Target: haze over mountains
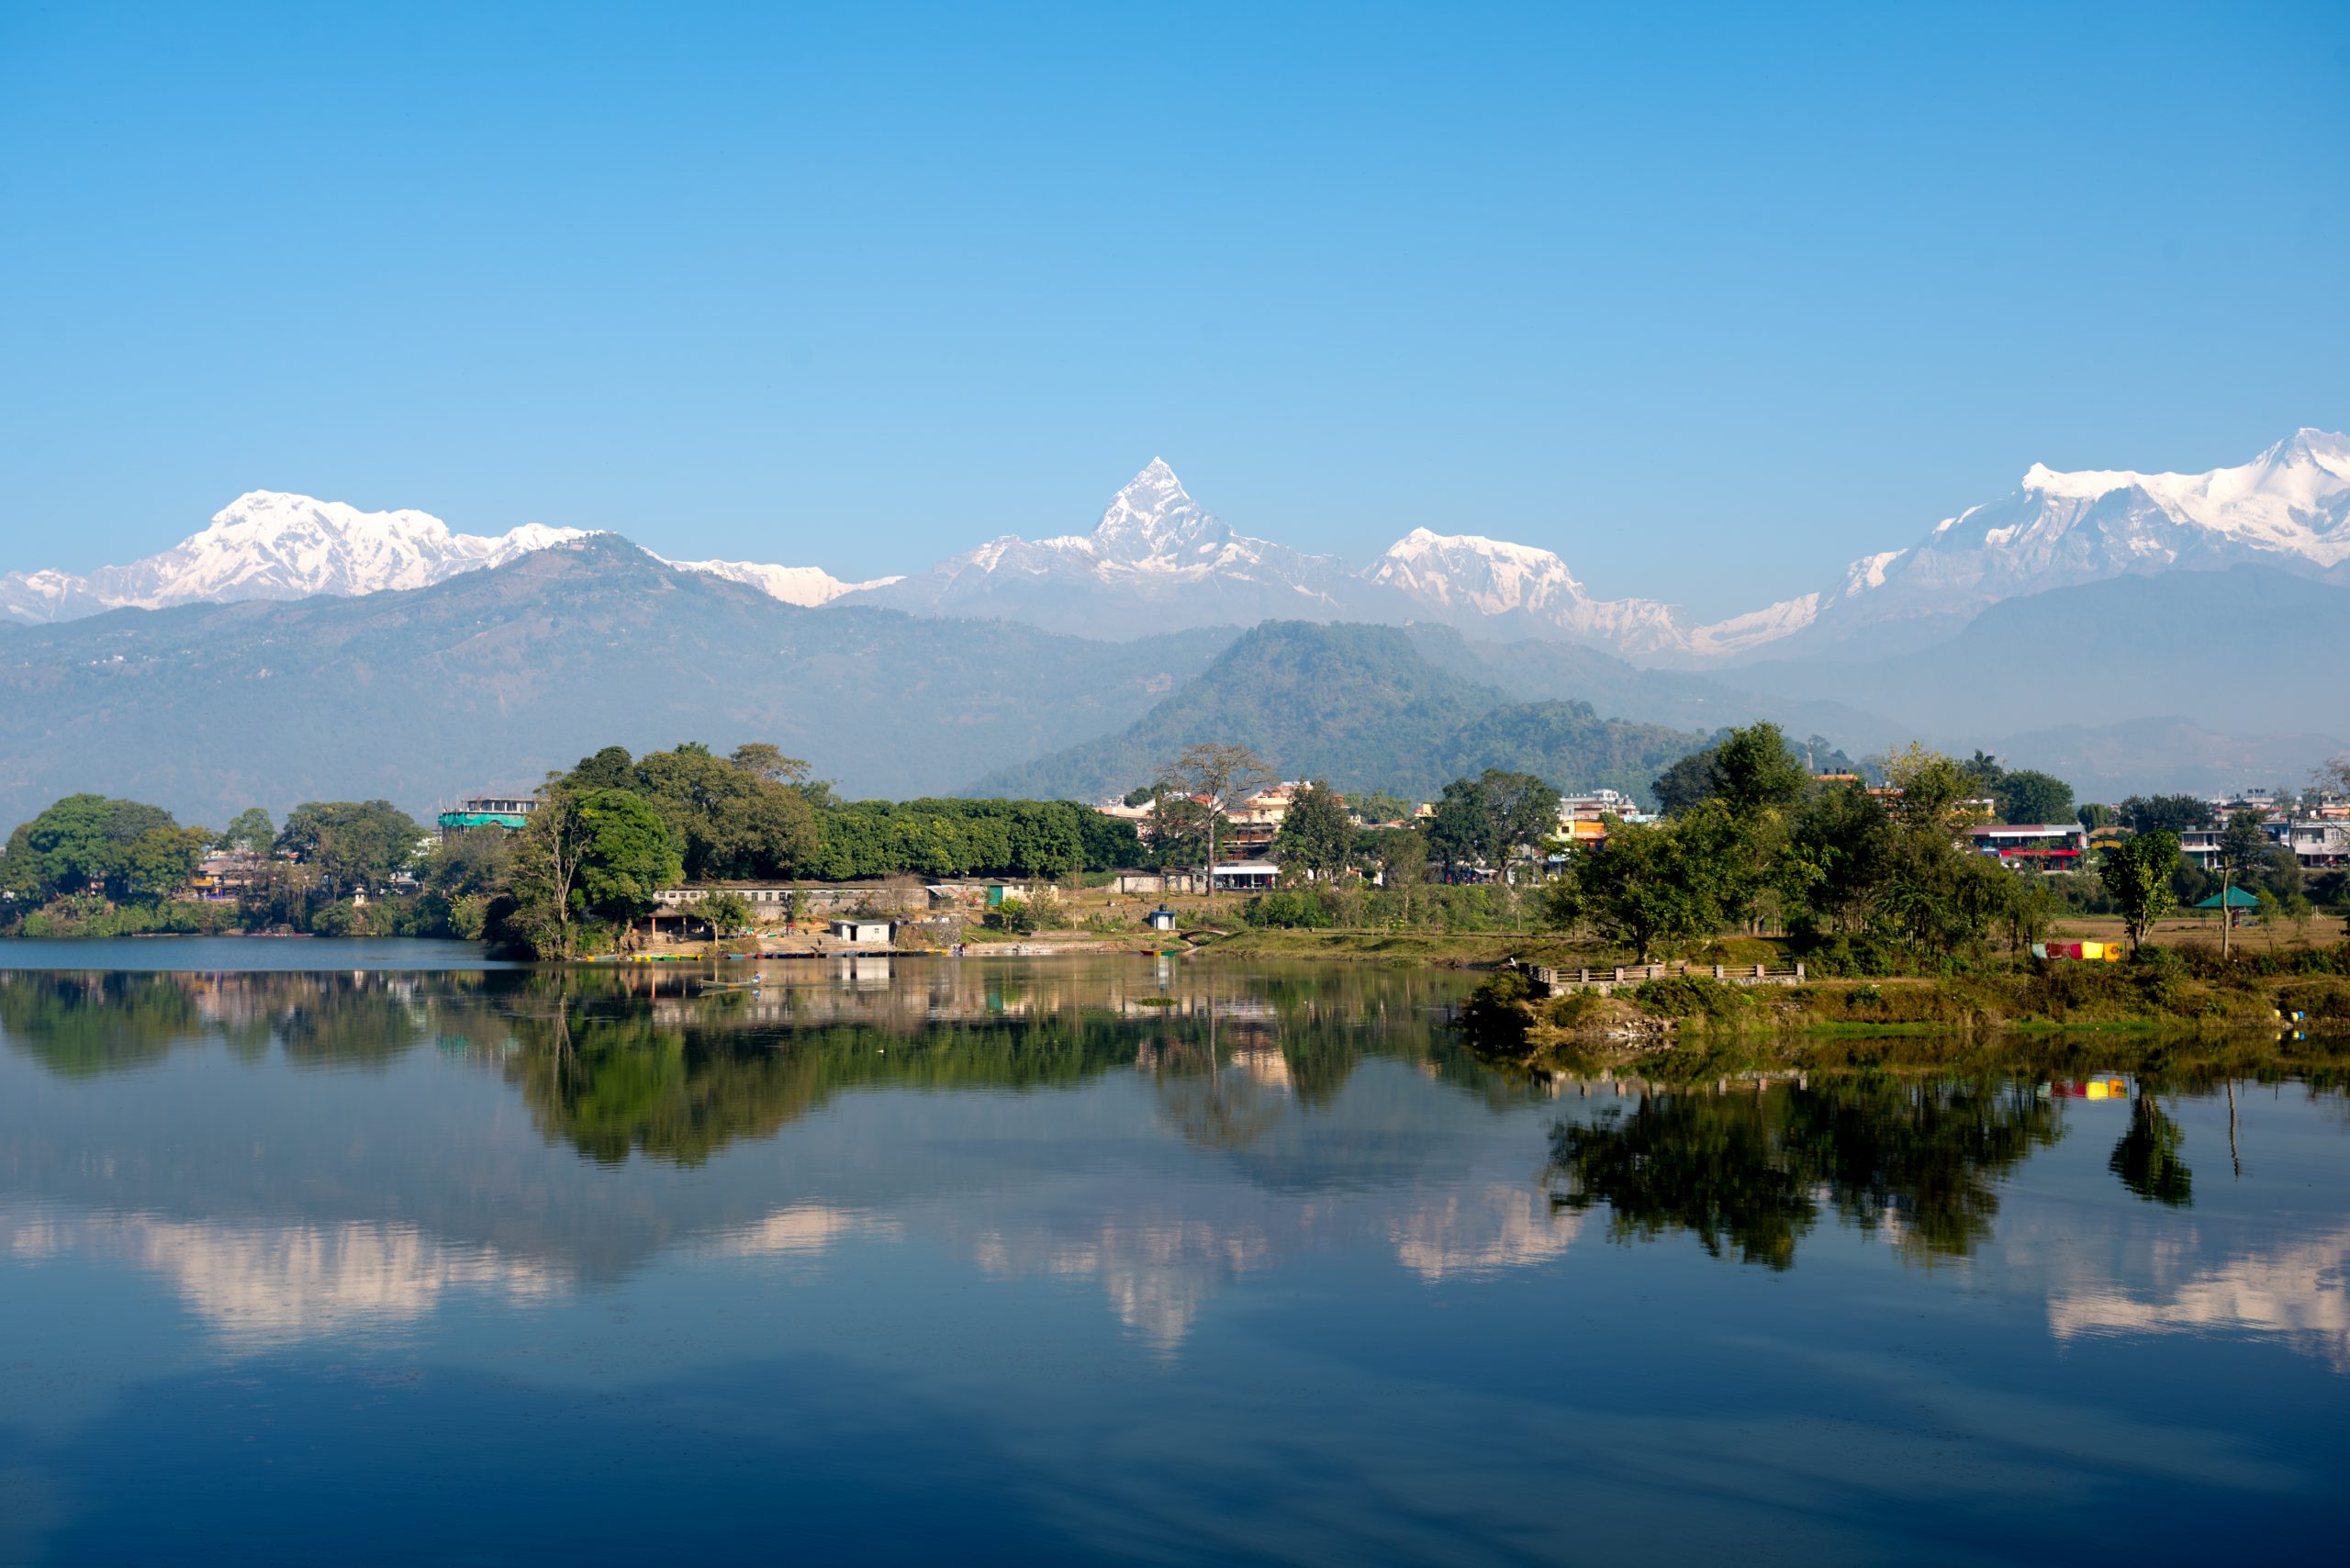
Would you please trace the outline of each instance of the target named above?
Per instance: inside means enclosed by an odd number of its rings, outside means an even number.
[[[533,524],[492,538],[462,534],[423,512],[374,512],[269,491],[248,493],[173,551],[79,577],[36,570],[0,577],[0,811],[24,814],[71,789],[139,792],[199,815],[257,800],[281,806],[306,793],[389,794],[416,806],[479,787],[524,785],[596,745],[769,739],[803,753],[851,793],[1131,788],[1148,751],[1219,713],[1225,730],[1273,736],[1283,768],[1333,772],[1345,786],[1413,790],[1478,757],[1539,760],[1563,785],[1634,782],[1646,747],[1762,716],[1862,756],[1914,738],[2063,772],[2089,794],[2293,781],[2346,743],[2350,709],[2334,674],[2350,653],[2350,440],[2303,430],[2244,465],[2190,476],[2029,471],[2016,492],[1940,522],[1910,547],[1864,558],[1818,594],[1691,629],[1658,599],[1596,598],[1550,550],[1418,528],[1364,566],[1243,534],[1202,508],[1155,459],[1085,533],[998,539],[921,572],[852,584],[816,568],[720,560],[666,563],[617,537]],[[1344,669],[1350,656],[1386,675],[1386,698]],[[1312,678],[1264,674],[1284,657]]]
[[[1659,599],[1595,597],[1554,551],[1483,535],[1416,529],[1364,567],[1239,532],[1193,500],[1167,463],[1156,458],[1116,495],[1090,533],[998,538],[925,569],[861,583],[844,582],[817,567],[710,559],[677,565],[753,585],[790,604],[868,604],[926,614],[1019,619],[1063,633],[1106,636],[1288,618],[1450,624],[1489,635],[1564,637],[1633,659],[1689,665],[1825,648],[1868,635],[1864,655],[1946,635],[1984,609],[2011,598],[2121,577],[2256,563],[2334,583],[2350,583],[2350,438],[2304,428],[2241,465],[2192,475],[2030,468],[2013,493],[1941,521],[1914,544],[1866,556],[1832,574],[1820,590],[1710,624],[1690,625]],[[0,577],[0,611],[20,622],[55,621],[109,608],[412,588],[578,535],[578,531],[530,524],[492,539],[461,534],[421,511],[363,512],[342,504],[258,490],[238,498],[198,534],[154,558],[76,577],[36,569]]]

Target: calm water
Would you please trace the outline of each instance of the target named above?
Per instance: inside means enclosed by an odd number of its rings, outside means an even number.
[[[0,975],[0,1560],[916,1559],[1372,1562],[2336,1560],[2350,1444],[2350,1109],[2320,1070],[2232,1088],[2226,1082],[2185,1072],[2090,1100],[2065,1082],[1830,1073],[1728,1092],[1505,1080],[1462,1056],[1441,1024],[1458,978],[1338,967],[1246,971],[1138,961],[781,966],[756,993],[677,973],[444,971],[429,955],[332,956],[334,973],[215,973],[135,943],[150,972],[20,969]]]

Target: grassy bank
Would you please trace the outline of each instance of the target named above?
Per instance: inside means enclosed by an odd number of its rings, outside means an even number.
[[[1554,998],[1539,995],[1532,980],[1515,971],[1497,974],[1478,990],[1463,1011],[1472,1043],[1491,1056],[1532,1061],[1611,1052],[1618,1058],[1797,1035],[1813,1044],[1845,1039],[1868,1049],[1906,1038],[1942,1042],[2059,1034],[2217,1038],[2259,1033],[2350,1038],[2350,979],[2330,974],[2264,975],[2247,965],[2211,976],[2190,975],[2180,965],[2151,962],[2113,966],[2049,965],[2015,971],[1936,978],[1822,980],[1794,987],[1740,987],[1694,976],[1674,976],[1606,996],[1585,991]]]

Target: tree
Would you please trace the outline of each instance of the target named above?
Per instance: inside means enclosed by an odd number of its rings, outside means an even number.
[[[684,868],[676,836],[664,818],[642,797],[622,790],[590,790],[579,798],[576,808],[585,834],[577,885],[588,913],[616,924],[629,923],[655,906],[655,893],[679,879]]]
[[[2138,834],[2106,850],[2099,869],[2101,882],[2122,913],[2134,952],[2142,949],[2150,927],[2173,907],[2172,875],[2179,861],[2179,839],[2173,832],[2159,830]]]
[[[1541,846],[1558,831],[1558,790],[1535,775],[1488,768],[1475,779],[1462,778],[1447,785],[1437,802],[1428,828],[1428,847],[1450,872],[1463,862],[1500,865],[1520,846]]]
[[[1737,815],[1748,817],[1793,805],[1803,798],[1810,784],[1809,775],[1776,724],[1764,722],[1730,731],[1712,751],[1713,792]]]
[[[635,764],[631,753],[624,747],[613,745],[605,747],[579,762],[563,780],[575,790],[632,787],[635,782]]]
[[[1151,849],[1158,863],[1164,867],[1195,864],[1208,852],[1210,817],[1217,814],[1173,785],[1164,782],[1157,787],[1147,825]]]
[[[751,925],[755,912],[749,900],[737,890],[722,890],[703,896],[693,906],[693,913],[707,924],[712,939],[717,940]]]
[[[2005,770],[1990,790],[2002,821],[2011,823],[2061,823],[2075,817],[2073,792],[2070,785],[2050,774],[2031,769]]]
[[[641,797],[621,789],[575,790],[559,784],[549,787],[515,843],[511,887],[516,907],[510,923],[517,935],[539,955],[568,958],[575,950],[574,924],[582,917],[631,921],[653,904],[653,893],[681,876],[682,862],[675,836],[662,817]]]
[[[803,765],[765,745],[744,746],[737,756],[749,755],[755,767],[715,756],[705,746],[688,742],[670,751],[649,754],[638,761],[627,788],[643,797],[666,820],[681,848],[688,879],[789,875],[816,853],[820,837],[814,812],[806,799],[783,779]]]
[[[1915,744],[1882,759],[1881,766],[1889,785],[1898,792],[1888,810],[1897,823],[1906,827],[1941,833],[1956,833],[1965,814],[1960,803],[1970,798],[1974,784],[1962,765],[1940,753]]]
[[[2079,806],[2076,818],[2084,829],[2091,833],[2120,824],[2122,818],[2115,807],[2100,803],[2086,803]]]
[[[1356,794],[1351,801],[1354,815],[1365,824],[1381,825],[1405,822],[1410,819],[1414,807],[1414,802],[1383,790],[1372,790]]]
[[[810,772],[807,761],[787,756],[772,744],[755,742],[738,745],[729,758],[739,768],[771,783],[790,784],[803,781]]]
[[[1189,747],[1165,769],[1169,780],[1180,790],[1195,798],[1207,810],[1206,840],[1209,890],[1212,894],[1220,826],[1234,806],[1275,780],[1270,766],[1246,746],[1222,743],[1199,743]]]
[[[1407,927],[1411,924],[1413,892],[1425,881],[1430,849],[1423,834],[1413,826],[1389,830],[1378,836],[1380,880],[1383,889],[1403,894],[1404,923]]]
[[[1741,916],[1754,891],[1751,857],[1742,850],[1743,826],[1721,801],[1708,799],[1674,821],[1634,824],[1609,818],[1607,838],[1580,852],[1545,898],[1549,922],[1565,930],[1583,925],[1609,945],[1632,947],[1637,962],[1647,963],[1659,945],[1711,935]]]
[[[1315,782],[1299,791],[1292,801],[1275,843],[1275,854],[1286,863],[1326,878],[1345,867],[1353,847],[1354,831],[1345,802],[1324,782]]]
[[[213,835],[209,829],[198,827],[157,826],[147,829],[122,852],[115,876],[125,897],[153,900],[164,899],[182,889],[194,875]]]
[[[1707,799],[1722,798],[1738,814],[1749,816],[1794,805],[1805,796],[1811,785],[1810,767],[1774,722],[1760,722],[1748,726],[1719,731],[1709,746],[1677,760],[1651,784],[1662,813],[1678,817]],[[1822,744],[1816,735],[1807,745],[1815,753]],[[1836,752],[1832,760],[1842,761],[1842,753]]]
[[[277,834],[275,826],[268,812],[258,805],[241,811],[230,820],[221,837],[222,847],[248,856],[266,854]]]
[[[424,830],[411,818],[385,800],[363,801],[306,801],[291,812],[276,840],[276,847],[318,868],[332,891],[349,886],[371,886],[386,880],[409,868]]]
[[[1715,748],[1710,746],[1676,760],[1651,782],[1651,788],[1660,813],[1676,817],[1715,793],[1713,768]]]
[[[161,896],[186,880],[210,835],[208,830],[180,829],[170,813],[148,803],[84,793],[62,798],[13,832],[0,863],[0,885],[25,907],[94,890],[115,901]]]
[[[2209,825],[2211,812],[2204,801],[2188,794],[2175,794],[2147,797],[2132,795],[2121,801],[2118,807],[2123,824],[2138,834],[2166,831],[2175,834]]]

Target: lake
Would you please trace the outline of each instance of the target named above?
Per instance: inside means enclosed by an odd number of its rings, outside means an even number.
[[[1156,959],[858,961],[751,965],[492,970],[463,950],[381,943],[0,944],[0,1561],[834,1560],[1382,1562],[2336,1560],[2350,1442],[2350,1106],[2332,1069],[2100,1072],[2094,1043],[2048,1043],[2000,1073],[1859,1070],[1675,1084],[1505,1074],[1465,1054],[1446,1019],[1472,976],[1359,965],[1228,966]]]

